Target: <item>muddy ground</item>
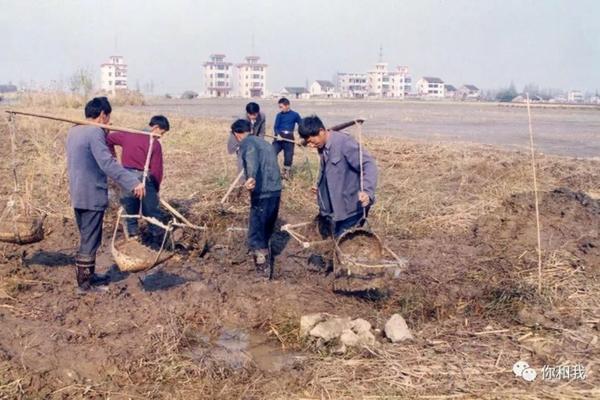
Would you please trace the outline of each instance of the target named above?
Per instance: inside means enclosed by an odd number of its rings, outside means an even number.
[[[382,175],[378,203],[370,218],[374,228],[395,251],[410,260],[408,270],[390,283],[390,295],[380,298],[333,293],[333,273],[306,262],[310,253],[284,233],[278,233],[275,277],[271,281],[257,272],[244,254],[243,234],[213,236],[208,253],[190,245],[164,264],[146,273],[120,273],[111,259],[109,247],[115,208],[107,213],[103,246],[99,251],[98,270],[110,276],[109,292],[78,295],[74,283],[73,255],[78,240],[66,197],[39,190],[38,205],[48,212],[45,241],[25,246],[0,243],[0,398],[218,399],[381,398],[598,398],[600,383],[596,365],[600,358],[600,212],[599,162],[545,157],[540,158],[540,204],[543,271],[539,293],[534,197],[530,189],[527,155],[477,147],[425,146],[417,143],[374,140],[367,144],[377,158]],[[235,171],[234,160],[226,175],[192,177],[195,168],[221,165],[211,149],[201,155],[190,144],[197,133],[186,120],[174,123],[182,136],[165,143],[170,182],[185,182],[185,186],[166,186],[164,196],[194,221],[201,221],[206,204],[220,198]],[[393,313],[402,313],[416,339],[395,345],[380,337],[381,346],[354,350],[338,357],[305,343],[299,336],[299,316],[315,311],[364,318],[380,329]],[[295,180],[286,184],[280,223],[307,221],[314,215],[307,172],[298,167]],[[512,373],[512,365],[520,359],[526,361],[540,373],[543,366],[583,364],[587,379],[526,382]],[[65,178],[51,169],[48,174],[58,181]]]

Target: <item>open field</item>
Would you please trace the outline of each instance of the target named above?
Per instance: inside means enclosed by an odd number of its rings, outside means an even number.
[[[526,150],[528,145],[527,110],[522,107],[508,107],[494,103],[472,102],[421,102],[372,100],[368,101],[346,100],[292,100],[292,107],[302,115],[316,113],[329,125],[365,116],[369,121],[365,126],[365,134],[423,140],[427,142],[457,143],[466,142],[496,145],[509,149]],[[570,106],[543,107],[533,105],[533,120],[538,150],[544,153],[577,157],[600,157],[600,107],[585,108]],[[213,99],[179,100],[153,99],[148,105],[135,108],[148,113],[161,112],[189,117],[210,117],[228,119],[243,112],[247,99]],[[270,130],[277,112],[276,99],[258,100],[266,115]]]
[[[216,245],[203,256],[193,247],[146,274],[120,274],[111,261],[108,246],[116,208],[108,210],[98,269],[110,273],[111,281],[109,293],[77,296],[74,289],[73,253],[78,239],[69,203],[64,148],[67,124],[18,117],[19,177],[30,189],[33,205],[48,214],[45,241],[25,246],[0,244],[0,398],[15,399],[377,399],[403,398],[458,399],[575,399],[600,397],[600,201],[600,160],[540,155],[538,161],[543,258],[542,291],[538,293],[535,220],[529,154],[465,142],[484,129],[494,133],[482,141],[488,144],[527,144],[527,118],[523,110],[480,105],[462,106],[459,116],[450,105],[372,104],[348,103],[347,108],[324,104],[320,109],[299,101],[296,108],[302,112],[318,111],[329,124],[364,115],[372,120],[364,128],[370,135],[366,144],[377,160],[380,171],[378,201],[369,220],[394,251],[411,259],[407,272],[393,282],[390,296],[378,300],[333,294],[331,273],[307,269],[307,252],[280,233],[275,279],[270,282],[257,275],[246,258],[234,257]],[[224,152],[229,119],[244,102],[219,103],[200,101],[191,105],[152,105],[133,108],[114,107],[113,124],[141,128],[155,110],[170,116],[173,128],[164,141],[166,176],[162,195],[195,222],[205,206],[219,199],[236,174],[235,160]],[[404,316],[416,339],[393,345],[380,338],[381,345],[336,356],[316,351],[299,337],[299,316],[317,311],[366,319],[379,328],[396,311]],[[580,156],[598,156],[600,149],[597,111],[535,111],[535,130],[547,149],[561,148],[557,132],[578,132],[578,139],[569,139],[564,147]],[[309,172],[299,166],[294,181],[285,185],[280,222],[304,222],[317,212]],[[525,360],[539,372],[544,365],[585,365],[587,379],[527,382],[513,375],[512,366],[517,360]],[[10,147],[0,146],[0,191],[3,203],[11,190]],[[81,110],[36,107],[32,110],[80,118]],[[6,120],[0,119],[0,137],[8,138]],[[315,175],[316,154],[306,151]],[[306,155],[300,150],[296,158],[300,165]],[[401,119],[386,122],[388,114]],[[271,122],[273,108],[266,108]]]

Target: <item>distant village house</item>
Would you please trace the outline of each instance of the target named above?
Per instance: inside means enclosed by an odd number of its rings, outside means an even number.
[[[339,97],[335,89],[335,85],[331,82],[326,80],[317,80],[311,84],[310,89],[310,93],[311,97],[324,97],[328,98]]]
[[[417,91],[420,96],[435,98],[442,98],[445,96],[445,92],[444,81],[439,78],[435,77],[422,77],[417,83]]]
[[[280,92],[281,96],[290,98],[299,99],[308,99],[310,98],[310,94],[308,90],[306,88],[302,87],[284,87],[282,91]]]
[[[459,88],[457,95],[462,100],[479,100],[481,96],[481,90],[475,86],[470,84],[465,84]]]

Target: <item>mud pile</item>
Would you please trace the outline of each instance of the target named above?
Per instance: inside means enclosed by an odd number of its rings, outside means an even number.
[[[566,188],[559,188],[552,191],[540,194],[539,208],[542,251],[547,255],[557,251],[570,256],[574,266],[600,266],[600,202],[581,192],[575,192]],[[484,248],[484,253],[500,255],[504,258],[518,257],[527,262],[537,262],[537,236],[534,193],[518,193],[508,198],[498,210],[477,220],[473,228],[473,233],[476,243]]]

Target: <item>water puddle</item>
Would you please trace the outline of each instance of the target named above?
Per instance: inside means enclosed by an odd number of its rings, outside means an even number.
[[[230,329],[223,329],[217,338],[212,342],[210,347],[203,346],[199,346],[191,350],[190,354],[191,358],[200,361],[209,358],[213,361],[233,369],[240,369],[254,367],[262,371],[269,372],[276,372],[292,367],[296,361],[301,358],[297,354],[284,352],[277,343],[270,342],[266,337],[252,333],[242,329],[236,328]]]

